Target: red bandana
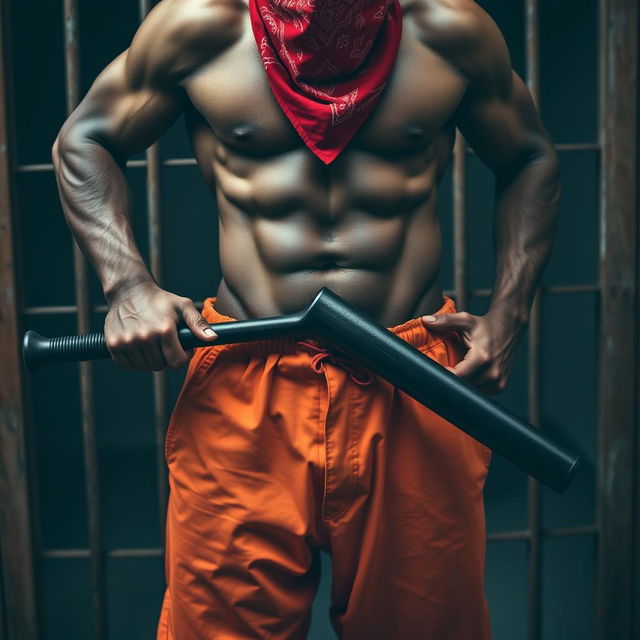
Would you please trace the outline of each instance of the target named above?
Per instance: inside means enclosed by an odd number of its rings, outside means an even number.
[[[402,15],[398,0],[250,0],[249,4],[252,27],[272,90],[281,107],[306,145],[327,164],[335,159],[366,119],[386,85],[396,59],[402,31]]]

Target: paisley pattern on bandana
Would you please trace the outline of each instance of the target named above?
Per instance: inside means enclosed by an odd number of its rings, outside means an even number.
[[[250,0],[249,7],[253,32],[273,94],[305,144],[327,165],[334,160],[365,121],[385,87],[396,60],[402,31],[402,15],[399,0]]]

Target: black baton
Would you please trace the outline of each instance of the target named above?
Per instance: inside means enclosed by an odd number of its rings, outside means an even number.
[[[567,488],[576,474],[579,458],[550,437],[480,393],[470,384],[452,373],[325,287],[318,294],[305,311],[276,317],[211,324],[218,337],[212,344],[196,338],[187,327],[178,330],[180,344],[186,348],[252,341],[288,335],[308,335],[325,340],[360,362],[440,416],[504,457],[525,472],[559,493]],[[32,373],[45,364],[110,358],[103,333],[52,338],[45,338],[30,330],[24,335],[23,354],[27,369]]]

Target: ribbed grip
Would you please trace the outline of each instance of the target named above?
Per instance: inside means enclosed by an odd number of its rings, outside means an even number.
[[[68,362],[104,358],[110,355],[106,345],[104,334],[100,333],[77,335],[51,338],[49,345],[49,359],[59,362]]]

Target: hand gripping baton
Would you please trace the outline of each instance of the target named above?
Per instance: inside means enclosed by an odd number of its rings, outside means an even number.
[[[196,338],[188,328],[179,328],[179,341],[185,349],[198,347],[266,339],[287,335],[312,336],[329,342],[439,415],[505,458],[525,472],[559,493],[567,488],[576,474],[579,458],[551,438],[480,393],[471,385],[425,355],[326,288],[322,288],[305,311],[281,316],[211,324],[218,336],[215,342],[209,343]],[[24,335],[23,354],[28,371],[33,372],[48,363],[70,362],[106,358],[110,357],[103,333],[52,338],[45,338],[31,330]]]

